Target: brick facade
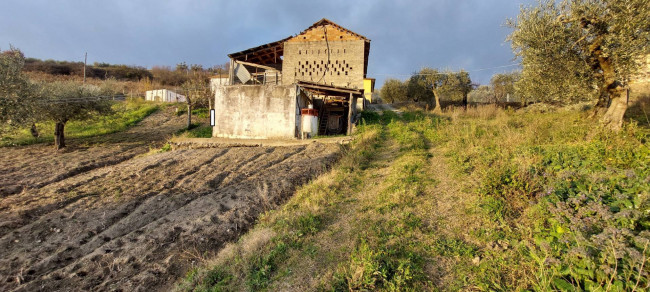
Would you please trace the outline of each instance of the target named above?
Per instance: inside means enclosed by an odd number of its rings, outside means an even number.
[[[284,56],[282,70],[283,84],[291,84],[298,80],[311,81],[330,85],[363,89],[363,80],[365,76],[365,50],[366,42],[362,40],[345,40],[343,41],[330,41],[286,42],[284,45]]]
[[[298,35],[287,40],[284,44],[284,52],[282,70],[282,84],[291,84],[298,80],[315,82],[330,85],[362,89],[367,69],[367,58],[369,50],[369,40],[357,34],[326,20],[322,20]]]

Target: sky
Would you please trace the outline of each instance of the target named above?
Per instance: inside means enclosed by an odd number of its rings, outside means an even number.
[[[88,63],[100,62],[141,66],[149,68],[156,65],[174,67],[176,63],[199,64],[207,67],[228,62],[227,54],[275,41],[298,33],[324,17],[371,40],[368,76],[376,78],[378,87],[388,78],[407,79],[410,74],[425,66],[453,70],[466,69],[475,83],[488,84],[492,74],[511,71],[517,68],[511,48],[505,39],[511,30],[504,25],[507,18],[516,18],[521,4],[531,2],[526,0],[376,0],[331,0],[311,1],[275,0],[271,1],[235,0],[224,1],[190,0],[167,1],[161,0],[76,0],[3,0],[0,4],[0,50],[6,50],[11,45],[23,51],[27,57],[73,61],[83,61],[84,53],[88,52]]]

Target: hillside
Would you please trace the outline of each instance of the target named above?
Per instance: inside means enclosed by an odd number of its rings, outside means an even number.
[[[365,113],[351,146],[334,169],[298,190],[288,203],[277,210],[265,213],[254,228],[235,243],[227,245],[219,254],[188,273],[177,288],[184,291],[315,291],[378,290],[382,291],[533,290],[558,290],[591,289],[644,291],[648,289],[650,226],[650,157],[648,124],[630,123],[618,134],[600,129],[587,112],[559,110],[545,113],[510,111],[486,106],[467,110],[450,110],[440,116],[421,111]]]

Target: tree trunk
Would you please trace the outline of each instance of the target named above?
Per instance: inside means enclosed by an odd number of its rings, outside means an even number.
[[[468,103],[468,96],[467,94],[463,94],[463,98],[462,103],[465,111],[466,109],[467,111]]]
[[[55,148],[58,150],[63,148],[66,147],[64,137],[64,132],[65,122],[56,122],[55,127],[55,131],[54,135],[55,137]]]
[[[434,95],[435,103],[435,107],[433,111],[435,113],[440,113],[442,112],[441,108],[439,92],[438,94],[437,90],[432,90]]]
[[[614,131],[617,131],[621,129],[623,122],[623,118],[628,106],[628,101],[627,90],[623,88],[621,83],[617,79],[615,69],[610,58],[604,55],[601,46],[602,36],[599,36],[590,47],[590,50],[596,58],[599,66],[603,73],[604,82],[596,109],[597,111],[598,106],[603,104],[605,100],[609,99],[609,106],[601,121],[605,127],[607,127]]]
[[[190,130],[191,128],[191,116],[192,108],[190,103],[188,103],[187,108],[187,129]]]
[[[39,137],[39,133],[35,124],[36,123],[32,123],[32,125],[30,129],[31,134],[34,138],[38,138]]]
[[[610,93],[611,99],[611,103],[603,117],[602,120],[603,125],[614,131],[619,131],[622,127],[623,122],[623,118],[628,106],[628,98],[626,90],[619,89],[615,89]]]

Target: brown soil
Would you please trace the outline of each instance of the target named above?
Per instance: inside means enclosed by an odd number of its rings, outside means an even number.
[[[234,240],[252,224],[260,213],[275,207],[291,195],[297,187],[323,171],[336,159],[339,146],[316,143],[304,146],[185,149],[147,155],[151,147],[160,147],[171,134],[182,128],[184,119],[164,111],[151,116],[129,131],[88,140],[69,141],[74,147],[58,153],[46,145],[0,149],[0,251],[0,290],[33,291],[43,290],[124,291],[167,290],[192,267],[219,250],[226,242]]]

